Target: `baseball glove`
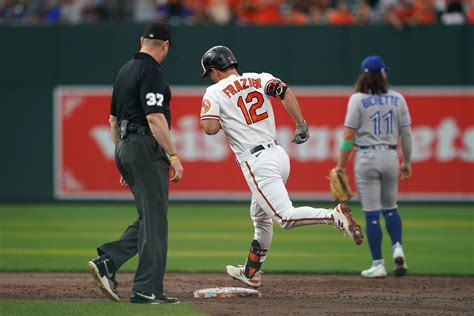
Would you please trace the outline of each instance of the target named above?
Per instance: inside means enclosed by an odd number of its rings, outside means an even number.
[[[327,177],[329,181],[330,187],[331,192],[335,201],[340,202],[344,202],[348,200],[353,196],[351,188],[349,184],[349,180],[348,175],[341,171],[337,172],[335,168],[329,172],[329,176]]]

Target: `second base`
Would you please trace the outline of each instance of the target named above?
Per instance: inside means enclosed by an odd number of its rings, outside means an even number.
[[[215,288],[202,289],[194,291],[194,298],[200,298],[198,299],[209,298],[228,298],[245,297],[252,296],[261,297],[262,295],[258,290],[246,288],[236,287],[217,287]]]

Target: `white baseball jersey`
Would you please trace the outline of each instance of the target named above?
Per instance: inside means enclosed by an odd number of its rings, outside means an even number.
[[[400,128],[406,126],[411,125],[411,120],[407,104],[405,100],[401,94],[393,90],[389,90],[386,94],[380,95],[375,95],[360,93],[356,93],[351,96],[349,101],[344,126],[357,130],[356,135],[355,144],[360,146],[379,145],[397,145],[398,141]]]
[[[209,87],[204,95],[201,110],[201,120],[208,119],[218,119],[232,149],[237,156],[258,145],[274,142],[276,135],[274,115],[270,98],[265,92],[267,84],[273,80],[280,80],[268,73],[244,73],[240,76],[232,75]],[[290,172],[290,163],[288,155],[282,147],[274,144],[247,156],[243,160],[239,159],[239,163],[247,183],[252,192],[251,215],[255,230],[254,239],[258,241],[262,249],[268,249],[272,239],[272,219],[276,221],[286,229],[305,225],[326,224],[334,225],[330,209],[314,208],[305,206],[294,208],[288,194],[285,185]],[[264,260],[266,256],[261,256],[260,261]]]
[[[231,149],[237,155],[252,147],[257,145],[274,141],[276,137],[275,121],[270,97],[265,92],[265,88],[268,82],[277,78],[268,73],[244,73],[240,76],[232,75],[207,88],[206,92],[203,98],[201,113],[201,119],[218,119],[224,132],[228,138]]]

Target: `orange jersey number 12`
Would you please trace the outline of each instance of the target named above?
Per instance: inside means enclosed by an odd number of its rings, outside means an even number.
[[[245,99],[245,104],[242,97],[239,97],[237,104],[240,109],[241,110],[247,124],[250,125],[257,122],[262,120],[268,118],[268,113],[264,112],[259,114],[256,113],[259,108],[261,108],[264,102],[264,99],[261,93],[257,91],[253,91],[248,94]],[[251,104],[250,108],[247,110],[246,104]]]

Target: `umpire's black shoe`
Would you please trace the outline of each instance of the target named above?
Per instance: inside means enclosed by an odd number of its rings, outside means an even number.
[[[115,268],[113,263],[110,257],[106,255],[102,255],[88,262],[89,270],[95,281],[105,295],[114,301],[120,301],[116,288],[118,284],[115,278]]]
[[[160,302],[161,303],[172,304],[176,304],[180,303],[180,300],[177,298],[166,296],[165,294],[161,293],[157,293],[156,295],[155,293],[156,300]]]
[[[131,303],[140,304],[160,304],[161,302],[157,300],[154,294],[148,295],[144,293],[136,291],[135,290],[132,294],[131,298],[130,296],[130,301]]]

